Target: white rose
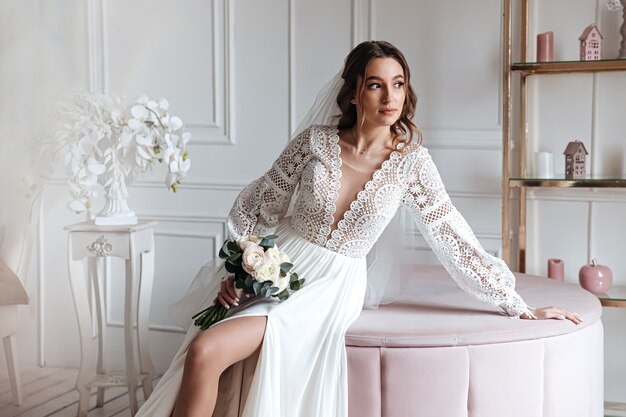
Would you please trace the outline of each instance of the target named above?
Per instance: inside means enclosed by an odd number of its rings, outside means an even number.
[[[275,246],[267,249],[265,253],[265,257],[266,259],[270,259],[275,262],[279,264],[282,263],[280,251]]]
[[[265,258],[262,262],[257,264],[253,275],[255,279],[259,282],[271,281],[275,284],[280,276],[280,265],[276,262],[270,259]]]
[[[291,274],[287,272],[286,276],[282,277],[281,277],[279,273],[279,276],[276,281],[273,281],[273,287],[277,287],[278,289],[279,290],[275,293],[277,294],[288,288],[290,282],[290,278]]]
[[[258,245],[261,241],[261,240],[258,236],[252,235],[244,235],[237,239],[236,240],[237,243],[243,251],[246,247],[253,244],[257,244]]]
[[[254,243],[250,242],[243,242],[246,246],[240,245],[243,249],[242,260],[242,267],[247,273],[252,274],[260,262],[264,261],[264,249],[260,246]]]

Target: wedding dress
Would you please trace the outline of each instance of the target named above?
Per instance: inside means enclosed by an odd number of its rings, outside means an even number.
[[[514,277],[504,262],[485,252],[467,224],[452,204],[427,149],[417,144],[401,142],[364,185],[341,218],[335,230],[330,230],[335,220],[335,204],[342,190],[342,162],[338,131],[334,126],[316,125],[305,130],[288,145],[266,174],[246,187],[238,196],[228,218],[228,229],[232,239],[248,234],[263,235],[277,233],[277,245],[291,257],[295,270],[306,284],[282,303],[265,299],[257,299],[230,311],[227,320],[245,316],[268,316],[267,326],[255,371],[243,407],[231,416],[251,417],[348,417],[345,332],[361,311],[366,290],[367,274],[365,257],[400,206],[408,208],[423,235],[450,274],[465,291],[482,300],[501,307],[508,316],[518,316],[529,308],[514,290]],[[199,331],[191,326],[180,349],[151,396],[140,410],[138,416],[170,416],[181,381],[187,346]],[[189,312],[187,327],[191,324],[191,314],[203,308],[213,300],[224,272],[223,268],[204,268],[197,278],[186,304]],[[296,195],[291,217],[285,216],[295,191]]]

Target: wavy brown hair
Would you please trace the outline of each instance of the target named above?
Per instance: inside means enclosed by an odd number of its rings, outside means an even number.
[[[338,129],[350,129],[355,126],[357,119],[356,106],[350,101],[362,93],[364,82],[361,86],[361,91],[356,92],[359,77],[364,80],[367,65],[376,58],[393,58],[400,64],[404,72],[406,97],[400,117],[390,128],[393,134],[401,133],[407,137],[409,141],[413,139],[414,134],[418,136],[418,143],[421,144],[422,138],[421,131],[412,120],[416,108],[417,98],[415,93],[410,84],[410,70],[405,58],[401,51],[391,44],[385,41],[365,41],[356,46],[347,56],[341,76],[345,81],[337,96],[336,101],[341,111],[338,124]]]

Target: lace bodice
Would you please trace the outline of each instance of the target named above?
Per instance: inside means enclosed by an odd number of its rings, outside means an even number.
[[[340,184],[342,161],[340,155],[339,135],[336,126],[311,126],[290,142],[268,172],[247,186],[236,199],[228,218],[229,233],[235,238],[248,234],[269,235],[287,212],[293,195],[298,186],[290,225],[304,238],[330,250],[352,257],[365,257],[401,205],[411,212],[421,232],[446,269],[464,290],[480,299],[501,306],[510,316],[518,316],[529,308],[514,290],[516,280],[504,262],[486,253],[459,212],[453,206],[427,149],[414,143],[401,142],[366,183],[337,224],[337,228],[331,232]]]

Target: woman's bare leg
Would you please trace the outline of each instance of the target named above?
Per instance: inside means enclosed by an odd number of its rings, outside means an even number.
[[[253,354],[260,346],[264,337],[267,320],[265,316],[235,318],[224,322],[202,332],[191,342],[186,355],[182,381],[173,413],[173,417],[208,417],[212,415],[215,406],[218,389],[218,383],[221,373],[229,366]]]

